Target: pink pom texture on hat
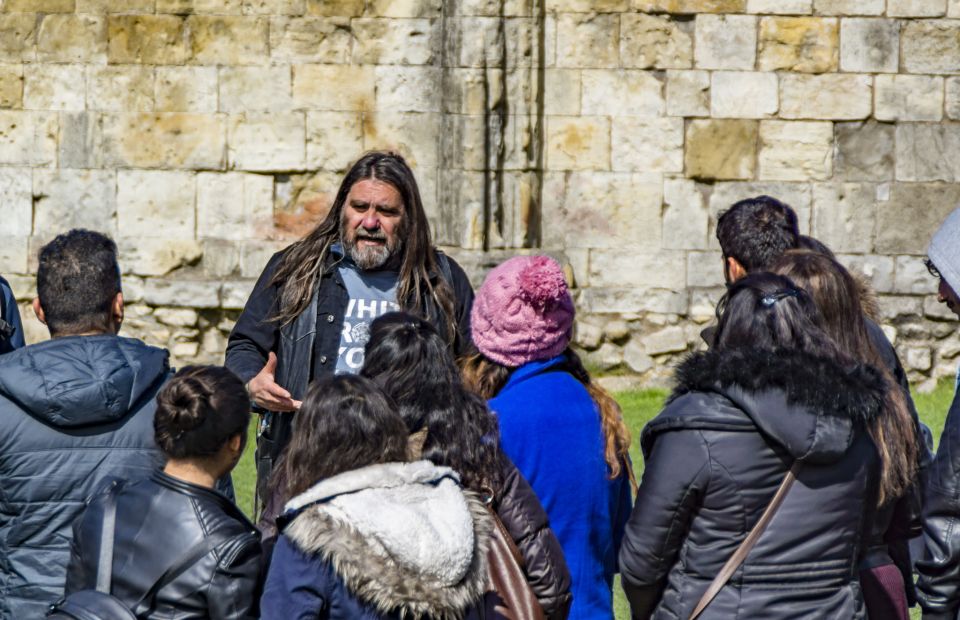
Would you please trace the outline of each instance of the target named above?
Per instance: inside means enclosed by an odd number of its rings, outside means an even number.
[[[476,294],[471,313],[471,330],[473,342],[483,354],[492,360],[510,367],[518,367],[531,361],[548,359],[561,353],[569,346],[575,311],[561,267],[556,261],[546,256],[520,256],[509,259],[491,271]]]

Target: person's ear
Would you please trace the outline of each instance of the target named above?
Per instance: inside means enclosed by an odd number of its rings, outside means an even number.
[[[32,306],[35,314],[37,318],[42,324],[46,325],[45,314],[40,302],[39,297],[35,297],[32,301]]]
[[[244,445],[243,436],[239,433],[229,438],[228,443],[229,447],[232,454],[238,454],[242,452]]]
[[[747,271],[739,261],[732,257],[726,257],[726,267],[729,283],[733,283],[747,275]]]
[[[122,325],[124,317],[124,301],[122,292],[118,292],[111,303],[111,317],[114,327],[114,332],[118,333]]]

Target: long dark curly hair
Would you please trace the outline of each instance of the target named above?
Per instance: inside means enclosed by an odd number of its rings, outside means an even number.
[[[498,422],[481,398],[468,391],[462,381],[459,368],[444,340],[429,322],[407,313],[396,312],[383,315],[372,323],[370,337],[365,350],[365,361],[360,375],[373,379],[392,399],[411,434],[427,429],[421,457],[440,465],[449,466],[459,474],[464,487],[482,493],[497,492],[502,484],[501,457]]]
[[[404,204],[404,235],[397,294],[397,301],[404,310],[423,316],[427,315],[426,303],[436,304],[444,324],[444,335],[448,343],[453,343],[456,331],[453,290],[441,275],[433,245],[429,224],[416,181],[412,171],[402,156],[391,152],[373,151],[367,153],[354,163],[343,179],[330,210],[324,220],[304,238],[291,245],[285,252],[271,280],[271,284],[279,286],[279,307],[272,320],[282,325],[287,324],[301,314],[308,305],[331,246],[339,241],[343,208],[351,188],[358,182],[369,179],[375,179],[391,185],[399,192]]]

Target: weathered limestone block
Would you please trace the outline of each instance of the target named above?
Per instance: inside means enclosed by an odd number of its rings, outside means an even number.
[[[633,9],[642,12],[661,12],[683,14],[708,13],[739,13],[744,11],[746,4],[746,0],[633,0]]]
[[[931,181],[940,180],[952,182],[960,180],[960,162],[954,155],[960,148],[960,124],[950,123],[899,123],[896,127],[896,180],[913,181]]]
[[[650,72],[635,70],[600,70],[582,70],[582,114],[589,115],[659,117],[664,110],[663,83]]]
[[[231,173],[198,173],[197,178],[197,238],[209,237],[238,240],[261,237],[272,231],[273,201],[273,176],[229,172]]]
[[[910,347],[906,349],[906,354],[904,357],[906,368],[910,370],[927,371],[932,367],[932,356],[930,348],[926,347]]]
[[[363,131],[360,114],[350,112],[308,112],[306,118],[306,167],[312,169],[335,170],[345,170],[363,150]]]
[[[482,171],[488,168],[488,155],[485,145],[490,133],[496,132],[496,124],[494,128],[488,127],[486,116],[480,115],[462,115],[452,116],[448,115],[443,118],[442,134],[444,138],[441,147],[441,159],[444,163],[444,167],[455,170]],[[512,133],[503,137],[508,140]]]
[[[628,13],[623,13],[621,17],[620,30],[620,56],[622,66],[645,69],[663,69],[667,68],[680,69],[691,67],[693,56],[693,42],[692,34],[686,24],[665,16]]]
[[[775,115],[779,106],[778,79],[774,72],[755,72],[717,71],[712,73],[712,81],[710,91],[711,106],[710,115],[715,118],[765,118]]]
[[[23,69],[22,65],[16,64],[0,65],[0,108],[18,108],[22,107],[23,80]]]
[[[719,287],[724,285],[723,264],[722,252],[688,252],[687,257],[687,278],[686,283],[687,287],[702,288]]]
[[[623,353],[621,348],[612,343],[604,343],[595,351],[584,353],[585,363],[604,371],[609,371],[621,365],[623,361]]]
[[[840,67],[842,71],[853,72],[882,72],[897,73],[899,61],[900,21],[876,18],[850,18],[841,20],[840,31]]]
[[[687,249],[694,250],[707,248],[707,234],[709,218],[705,197],[695,182],[682,179],[668,179],[664,181],[663,200],[664,206],[662,220],[662,246],[667,249]]]
[[[748,179],[753,177],[756,165],[758,125],[756,121],[740,120],[694,120],[689,123],[686,130],[685,173],[687,177],[698,179]]]
[[[0,236],[0,272],[5,273],[27,273],[29,249],[28,248],[28,237],[14,236],[12,237]]]
[[[881,181],[893,179],[894,170],[894,125],[867,121],[866,122],[835,123],[836,143],[836,152],[834,170],[835,178],[852,181]]]
[[[106,115],[102,118],[103,155],[105,164],[118,167],[128,166],[144,168],[185,168],[218,169],[224,166],[225,121],[221,116],[197,114],[173,113]]]
[[[876,186],[872,184],[851,183],[814,184],[813,189],[813,202],[812,235],[836,252],[869,253],[873,251],[873,235],[876,219]]]
[[[306,140],[305,115],[299,111],[290,113],[249,113],[230,118],[227,143],[229,167],[238,169],[254,171],[278,171],[303,169],[305,165],[305,148]]]
[[[559,13],[566,12],[590,12],[594,11],[606,13],[622,13],[630,9],[630,0],[546,0],[545,7],[548,12],[555,12]]]
[[[0,60],[7,62],[19,62],[35,59],[38,17],[32,13],[11,13],[0,15]]]
[[[960,119],[960,78],[956,77],[951,77],[945,79],[945,108],[947,117],[953,120]]]
[[[710,116],[710,72],[692,70],[690,71],[666,71],[666,113],[671,116]]]
[[[875,292],[882,293],[892,292],[893,288],[895,266],[893,258],[888,256],[868,255],[856,254],[858,255],[838,255],[838,259],[852,273],[865,276]]]
[[[395,149],[405,157],[417,176],[418,183],[425,179],[428,172],[435,171],[439,166],[438,150],[436,136],[441,134],[441,118],[440,114],[395,113],[379,112],[371,115],[365,115],[363,121],[364,141],[363,146],[364,150],[381,149]],[[421,193],[426,194],[424,183],[421,183]]]
[[[610,166],[610,120],[605,117],[556,117],[547,118],[547,134],[546,157],[549,170],[608,170]]]
[[[308,15],[329,16],[360,17],[364,12],[365,4],[365,0],[306,0],[306,10]]]
[[[242,310],[253,291],[256,281],[254,280],[244,280],[238,281],[234,280],[223,283],[220,293],[221,297],[220,302],[220,307],[231,310]]]
[[[366,14],[383,17],[402,18],[431,17],[440,17],[442,8],[442,0],[369,0]]]
[[[303,15],[306,11],[306,0],[242,0],[242,13],[246,15],[256,14],[257,15],[263,14],[270,15],[289,15],[296,16]]]
[[[300,17],[273,17],[270,21],[270,55],[273,60],[287,62],[347,63],[349,59],[351,23],[346,17],[332,18]]]
[[[659,175],[604,172],[582,172],[566,173],[548,172],[544,184],[543,247],[631,249],[659,247],[661,242],[660,231],[660,216],[663,183]],[[604,196],[603,200],[598,201],[598,196]]]
[[[104,18],[87,15],[59,14],[48,14],[43,17],[37,36],[37,57],[40,62],[88,62],[97,63],[106,62],[107,48],[106,22]]]
[[[695,54],[696,67],[703,69],[730,69],[753,70],[755,61],[757,42],[757,20],[755,16],[737,15],[721,15],[701,14],[696,17],[695,31],[696,35]]]
[[[929,273],[921,259],[915,256],[897,256],[895,260],[895,275],[893,292],[900,294],[913,294],[924,295],[935,291],[937,283]]]
[[[679,118],[660,118],[652,119],[621,117],[615,117],[612,122],[611,153],[613,169],[617,171],[656,172],[683,172],[683,162],[684,120]]]
[[[544,71],[544,112],[548,115],[556,115],[575,116],[581,114],[581,91],[582,79],[580,70],[570,69],[549,68]],[[469,111],[464,110],[464,113],[481,113],[487,108],[487,103],[481,95],[475,104],[469,106]],[[484,106],[479,110],[475,109],[481,105]]]
[[[678,326],[669,326],[655,332],[641,336],[641,340],[645,350],[650,355],[656,355],[684,351],[688,345],[685,333],[682,327]]]
[[[765,71],[776,71],[781,70],[814,73],[836,71],[838,65],[839,49],[839,37],[837,19],[806,17],[763,17],[760,22],[758,68]]]
[[[443,42],[447,57],[446,62],[451,66],[480,68],[491,66],[500,66],[504,51],[504,26],[499,18],[470,16],[447,19]]]
[[[368,66],[332,65],[299,65],[294,67],[293,80],[293,100],[296,107],[317,110],[346,111],[362,111],[374,109],[375,89],[374,67]]]
[[[948,20],[911,20],[904,23],[901,30],[901,44],[902,66],[905,71],[911,73],[956,73],[960,64],[960,22]]]
[[[635,373],[641,374],[650,370],[654,367],[654,360],[646,352],[642,343],[639,338],[633,338],[623,347],[623,359],[628,368]]]
[[[884,9],[885,0],[814,0],[814,13],[822,15],[879,15],[883,13]]]
[[[654,253],[648,252],[624,252],[620,250],[593,249],[590,253],[590,275],[591,287],[632,287],[663,288],[677,290],[682,290],[685,286],[685,258],[683,252],[667,250]]]
[[[872,77],[868,75],[833,74],[813,75],[784,74],[781,83],[780,117],[791,119],[824,119],[853,120],[869,117],[872,111]]]
[[[185,33],[185,21],[182,17],[170,15],[110,15],[108,19],[108,59],[109,63],[183,64],[189,55]]]
[[[101,166],[101,144],[99,128],[99,112],[63,112],[60,117],[58,160],[58,165],[62,168],[97,168]]]
[[[26,168],[0,168],[0,211],[3,215],[0,219],[0,237],[8,237],[17,236],[28,237],[32,231],[33,210],[31,185],[31,171]]]
[[[557,48],[564,51],[558,57],[558,66],[567,67],[612,68],[619,65],[619,14],[597,14],[563,13],[557,16]]]
[[[812,11],[813,0],[747,0],[747,13],[774,14],[790,14],[795,15],[810,14]]]
[[[196,263],[203,257],[203,246],[193,239],[149,238],[135,237],[137,238],[119,238],[118,243],[120,258],[120,264],[125,274],[133,274],[143,276],[164,276],[179,268]]]
[[[195,174],[190,172],[164,171],[118,170],[117,176],[118,234],[122,237],[139,237],[154,238],[159,237],[193,239],[195,229]]]
[[[154,68],[135,65],[88,66],[87,110],[134,113],[139,112],[148,112],[153,109],[154,95]]]
[[[887,5],[887,15],[891,17],[936,17],[945,15],[947,8],[947,0],[888,0]]]
[[[900,121],[938,121],[942,119],[944,105],[944,82],[943,77],[904,75],[877,75],[875,83],[875,118],[879,120]]]
[[[4,10],[10,12],[17,12],[30,11],[44,13],[69,13],[74,11],[75,7],[75,0],[7,0],[4,4]]]
[[[427,19],[407,19],[363,18],[352,20],[349,25],[354,37],[352,57],[354,63],[386,65],[394,64],[413,65],[426,65],[432,63],[438,46],[440,32],[439,21]]]
[[[833,137],[832,124],[828,122],[761,121],[760,126],[760,151],[758,156],[759,178],[766,180],[824,180],[830,178],[832,171],[833,147]]]
[[[146,286],[144,292],[144,302],[153,306],[208,308],[215,308],[219,306],[220,283],[201,280],[187,280],[180,278],[169,279],[151,278],[146,280]]]
[[[156,13],[173,13],[182,15],[199,14],[238,15],[242,11],[242,0],[156,0]]]
[[[688,295],[686,290],[656,289],[643,290],[635,287],[592,287],[583,289],[576,301],[579,313],[622,313],[653,312],[667,314],[684,314],[688,309]]]
[[[288,112],[292,107],[291,84],[291,69],[287,64],[261,67],[220,67],[219,111],[236,113],[245,112]]]
[[[25,109],[76,111],[84,109],[86,91],[84,69],[84,65],[38,64],[26,65],[24,72],[24,81],[23,104]]]
[[[35,197],[33,234],[46,237],[77,227],[88,228],[114,236],[117,229],[116,174],[113,170],[35,170],[33,176],[33,190]]]
[[[43,166],[53,165],[56,161],[57,151],[58,117],[56,113],[42,112],[2,110],[0,114],[0,164]]]
[[[284,242],[261,240],[247,240],[241,244],[241,276],[245,278],[258,278],[267,264],[270,258],[277,252],[281,250],[289,244],[289,242]]]
[[[205,276],[213,278],[227,278],[232,277],[240,271],[240,243],[232,241],[217,239],[203,239],[202,244],[202,258],[201,267]]]
[[[713,190],[709,197],[710,227],[708,238],[711,248],[719,250],[719,245],[716,239],[716,221],[720,213],[740,200],[761,195],[773,196],[791,206],[797,214],[800,234],[808,234],[810,230],[812,203],[811,189],[809,183],[757,182],[721,182],[713,185]]]
[[[216,112],[218,108],[218,69],[214,67],[196,67],[156,67],[156,85],[155,106],[157,111],[176,112],[193,112],[197,113]]]
[[[931,183],[896,183],[891,185],[889,200],[878,203],[875,249],[880,254],[910,254],[921,255],[925,253],[931,235],[960,201],[960,186],[953,184]]]
[[[269,21],[266,17],[230,16],[212,16],[192,15],[186,20],[190,35],[191,53],[193,60],[201,64],[262,64],[269,55],[269,45],[268,41]]]
[[[153,315],[160,323],[175,327],[195,327],[198,322],[199,316],[196,310],[185,308],[158,308],[154,311]]]
[[[438,67],[377,66],[374,70],[376,82],[376,109],[393,112],[441,112],[441,97],[436,95],[441,89],[442,70]]]
[[[76,13],[83,13],[99,14],[114,13],[133,14],[138,13],[152,13],[155,8],[154,0],[76,0]]]
[[[960,17],[960,0],[948,0],[947,7],[947,17],[953,18]]]

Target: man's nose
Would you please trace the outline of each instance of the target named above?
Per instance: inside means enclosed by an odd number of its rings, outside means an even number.
[[[380,227],[380,223],[379,218],[375,212],[373,213],[366,213],[363,218],[361,224],[365,229],[371,230],[375,230]]]

